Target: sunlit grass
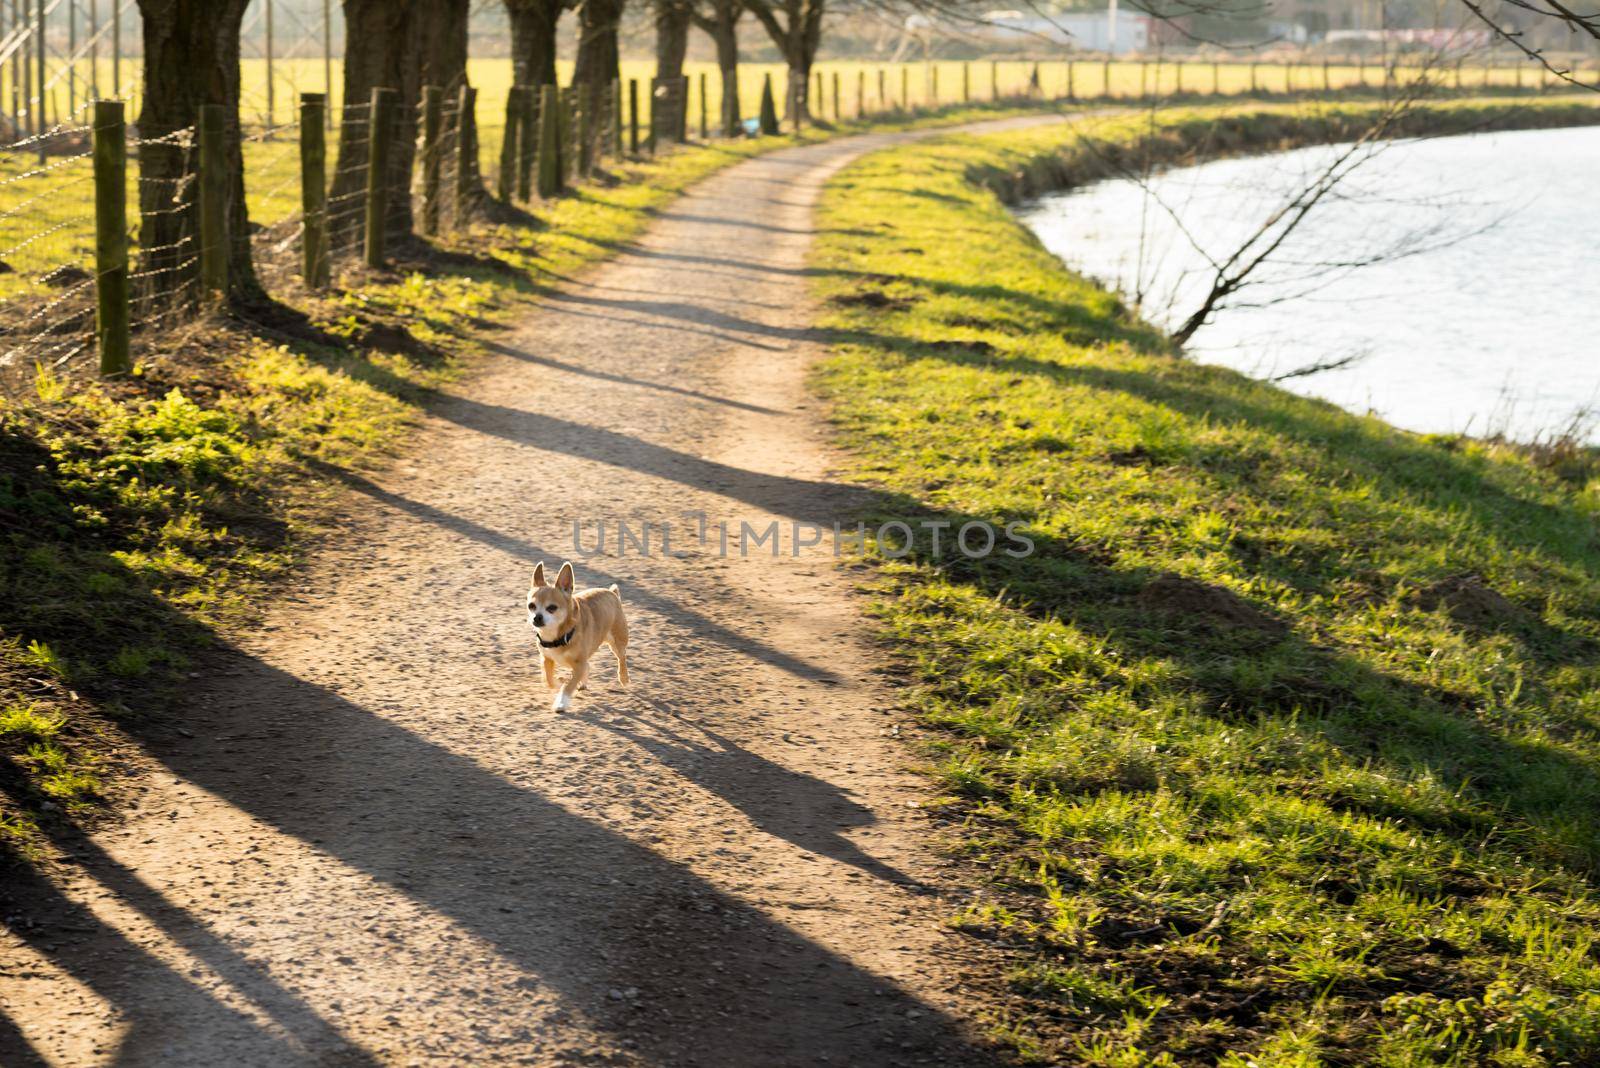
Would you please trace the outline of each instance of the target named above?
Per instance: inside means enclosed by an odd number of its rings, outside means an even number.
[[[1224,370],[1185,362],[1110,294],[1063,269],[973,177],[1086,172],[1080,135],[1126,145],[1150,131],[1145,115],[910,147],[871,157],[842,173],[826,192],[813,264],[823,300],[874,290],[892,300],[877,310],[836,303],[824,323],[848,338],[819,375],[863,480],[883,488],[882,516],[1022,523],[1038,550],[1026,559],[919,558],[884,565],[875,610],[914,684],[907,705],[941,731],[931,755],[994,887],[956,922],[1029,947],[1014,983],[1036,1009],[1009,1015],[999,1033],[1040,1064],[1557,1065],[1600,1061],[1600,822],[1600,482],[1564,477],[1511,448],[1456,438],[1420,438]],[[1159,115],[1154,132],[1168,155],[1314,138],[1339,128],[1316,109],[1241,108],[1226,116],[1195,110]],[[1501,102],[1448,104],[1433,122],[1463,128],[1503,110]]]
[[[1028,62],[1015,60],[916,63],[820,62],[813,83],[813,110],[831,121],[856,119],[898,109],[923,109],[987,103],[1035,93],[1046,100],[1110,101],[1181,94],[1313,93],[1382,88],[1386,75],[1381,65],[1176,62],[1154,60]],[[0,258],[12,271],[0,274],[0,300],[53,301],[94,266],[92,171],[88,159],[54,158],[48,173],[28,176],[41,165],[29,151],[0,154]],[[297,115],[302,92],[326,92],[331,77],[330,107],[336,117],[342,106],[342,60],[328,64],[302,51],[277,60],[270,69],[262,58],[246,56],[241,65],[241,119],[245,127],[246,190],[251,220],[266,227],[297,216],[301,207]],[[468,76],[478,92],[480,166],[484,175],[496,175],[511,75],[509,59],[472,59]],[[111,60],[103,57],[92,75],[87,59],[79,64],[71,94],[64,76],[52,89],[46,111],[52,121],[74,128],[88,124],[91,93],[112,94]],[[722,100],[721,78],[713,63],[691,62],[685,68],[690,84],[690,131],[697,134],[703,112],[715,133]],[[757,115],[764,79],[770,77],[782,110],[789,73],[782,63],[745,63],[740,68],[741,111],[746,118]],[[1535,74],[1519,67],[1468,66],[1440,74],[1445,84],[1536,87]],[[654,63],[631,59],[622,63],[622,79],[639,82],[640,122],[648,130]],[[122,65],[129,124],[136,126],[140,105],[137,62],[130,59]],[[136,230],[138,163],[136,149],[130,152],[130,225]],[[0,111],[10,103],[10,67],[0,68]],[[81,131],[63,153],[86,153],[90,145]],[[561,63],[557,77],[570,82],[571,63]],[[329,158],[337,151],[335,129]]]

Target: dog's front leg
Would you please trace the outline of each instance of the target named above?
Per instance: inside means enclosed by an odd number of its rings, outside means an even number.
[[[556,663],[548,657],[542,657],[542,662],[544,678],[549,689],[555,689],[558,684]]]
[[[587,674],[587,662],[579,662],[574,667],[568,679],[556,696],[553,707],[557,711],[564,711],[570,707],[572,696],[583,682]]]

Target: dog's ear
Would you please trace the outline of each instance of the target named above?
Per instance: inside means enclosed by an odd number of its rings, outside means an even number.
[[[532,587],[536,589],[545,586],[545,565],[541,560],[536,566],[533,573],[532,582]]]
[[[557,576],[555,584],[557,589],[569,594],[573,591],[574,583],[574,572],[571,564],[568,562],[563,564]]]

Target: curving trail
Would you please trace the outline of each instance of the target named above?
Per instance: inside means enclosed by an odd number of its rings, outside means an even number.
[[[189,736],[161,733],[149,745],[161,767],[129,820],[76,842],[74,874],[5,905],[32,918],[0,934],[0,1064],[92,1066],[483,1065],[988,1065],[968,1027],[977,1008],[972,981],[994,967],[939,923],[950,908],[907,752],[889,733],[893,696],[864,633],[857,599],[826,553],[723,559],[689,541],[685,511],[762,527],[770,519],[830,522],[853,506],[852,490],[832,482],[821,417],[802,380],[814,352],[804,274],[814,200],[828,175],[863,152],[937,131],[868,135],[777,152],[722,172],[671,206],[638,245],[547,300],[429,419],[407,456],[378,478],[348,478],[343,529],[257,631],[215,657],[194,684]],[[607,652],[571,714],[553,715],[521,604],[532,563],[569,557],[573,517],[609,522],[607,555],[577,560],[580,585],[620,583],[633,634],[631,690],[621,690]],[[616,520],[671,522],[682,560],[615,553]]]

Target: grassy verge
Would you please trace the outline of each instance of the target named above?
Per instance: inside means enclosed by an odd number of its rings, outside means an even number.
[[[875,610],[914,684],[908,704],[924,720],[959,842],[994,879],[955,922],[1020,949],[1014,982],[1032,1007],[995,1023],[1025,1059],[1090,1065],[1584,1064],[1600,1060],[1600,539],[1600,464],[1569,456],[1558,470],[1511,446],[1406,433],[1221,369],[1186,363],[1110,294],[1067,272],[1009,217],[999,195],[1095,170],[1077,132],[1054,127],[989,138],[953,138],[872,156],[843,172],[827,191],[814,267],[841,344],[819,374],[863,480],[882,486],[882,518],[1018,521],[1036,548],[1027,558],[931,556],[926,535],[908,558],[884,562]],[[1361,117],[1353,105],[1319,111],[1274,107],[1103,119],[1088,132],[1108,150],[1150,135],[1170,158],[1317,140]],[[1496,101],[1464,101],[1417,119],[1436,129],[1468,128],[1502,109]],[[1522,124],[1592,121],[1592,106],[1550,101]]]
[[[108,383],[41,370],[8,397],[0,391],[0,852],[37,858],[48,852],[46,830],[90,815],[104,802],[136,748],[127,727],[164,703],[215,628],[245,621],[268,583],[285,572],[314,532],[328,468],[379,463],[404,437],[434,390],[468,366],[481,336],[546,288],[618,249],[648,226],[653,213],[692,183],[743,158],[794,142],[776,137],[687,149],[629,165],[510,224],[482,228],[450,247],[420,251],[388,273],[354,270],[327,296],[291,291],[267,322],[212,321],[151,341],[131,379]],[[1001,112],[976,108],[904,118],[899,125],[957,123]]]

